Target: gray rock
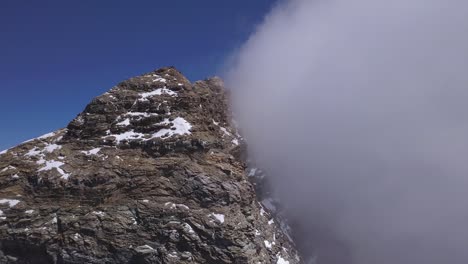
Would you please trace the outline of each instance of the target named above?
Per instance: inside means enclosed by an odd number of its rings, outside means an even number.
[[[245,147],[243,140],[233,125],[222,80],[217,78],[191,83],[175,68],[164,68],[124,81],[91,102],[66,128],[22,144],[0,155],[0,263],[276,263],[280,257],[292,264],[300,262],[293,244],[283,233],[281,229],[257,200],[254,188],[244,172],[246,167],[242,158]]]

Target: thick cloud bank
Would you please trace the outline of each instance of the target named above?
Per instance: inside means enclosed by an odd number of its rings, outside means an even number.
[[[304,228],[301,245],[312,245],[310,251],[317,250],[319,264],[415,264],[468,264],[468,0],[297,0],[283,2],[274,9],[235,56],[235,63],[230,67],[227,82],[233,93],[233,105],[242,129],[249,143],[250,153],[268,173],[291,218]]]

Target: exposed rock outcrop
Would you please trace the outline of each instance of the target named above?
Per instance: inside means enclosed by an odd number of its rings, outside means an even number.
[[[191,83],[174,68],[164,68],[122,82],[106,93],[96,98],[65,128],[30,141],[0,153],[0,263],[249,263],[300,263],[293,245],[275,221],[256,199],[255,192],[245,173],[245,165],[241,157],[244,143],[231,122],[226,93],[219,77]]]

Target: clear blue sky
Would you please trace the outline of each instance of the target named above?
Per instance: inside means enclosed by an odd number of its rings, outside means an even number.
[[[50,1],[2,1],[0,11],[0,150],[11,147],[25,140],[66,126],[68,122],[78,114],[92,98],[105,92],[121,80],[164,66],[174,65],[192,81],[215,75],[221,68],[225,60],[248,36],[272,6],[276,0],[251,0],[231,1],[209,0],[181,0],[161,1],[157,0],[129,1],[110,0]]]

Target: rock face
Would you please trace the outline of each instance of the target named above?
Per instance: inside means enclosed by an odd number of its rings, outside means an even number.
[[[222,82],[218,77],[191,83],[174,68],[164,68],[122,82],[106,93],[96,98],[65,128],[24,143],[16,147],[0,153],[0,263],[279,263],[301,263],[293,245],[270,214],[257,200],[252,184],[248,181],[242,156],[244,143],[232,123]]]

